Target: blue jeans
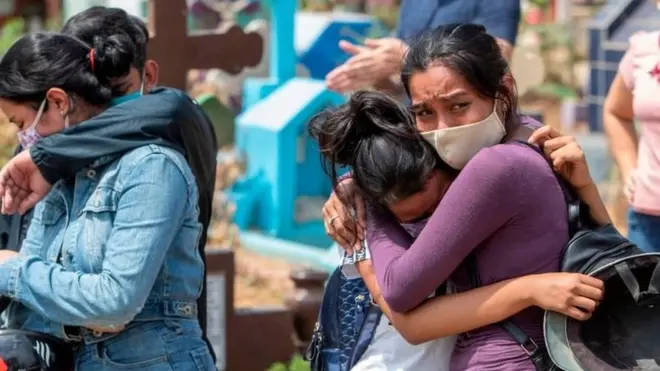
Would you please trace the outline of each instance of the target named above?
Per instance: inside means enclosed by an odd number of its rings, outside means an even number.
[[[208,347],[204,340],[197,320],[179,319],[167,319],[159,321],[150,321],[131,325],[115,337],[96,343],[80,344],[76,352],[76,371],[173,371],[177,370],[194,371],[215,371],[216,369]]]
[[[640,213],[630,209],[628,213],[628,239],[637,245],[641,249],[646,252],[660,252],[660,216],[657,216]]]

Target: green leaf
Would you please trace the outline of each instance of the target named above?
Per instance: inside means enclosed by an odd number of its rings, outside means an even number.
[[[277,362],[279,363],[275,363],[268,368],[267,371],[288,371],[287,365],[283,364],[285,363]]]
[[[301,356],[297,355],[292,358],[290,365],[289,370],[290,371],[311,371],[311,366],[310,368],[309,362],[305,361]]]

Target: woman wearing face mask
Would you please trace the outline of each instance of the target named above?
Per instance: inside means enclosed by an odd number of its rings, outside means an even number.
[[[35,208],[27,236],[20,254],[0,250],[0,294],[14,300],[6,313],[8,327],[44,333],[75,343],[75,362],[77,370],[126,369],[173,370],[213,370],[214,365],[197,319],[197,299],[203,284],[203,264],[196,246],[201,227],[198,221],[197,188],[191,171],[181,153],[156,145],[138,148],[119,157],[103,157],[74,177],[60,181]],[[135,48],[129,37],[122,33],[106,38],[97,38],[91,47],[74,38],[60,34],[40,33],[21,38],[8,51],[0,62],[0,109],[20,128],[19,139],[26,149],[40,138],[65,129],[98,114],[110,105],[114,94],[112,80],[126,75],[130,70]]]
[[[449,128],[422,134],[435,147],[443,160],[454,168],[463,169],[451,186],[438,186],[440,196],[431,197],[387,198],[385,185],[404,183],[390,177],[374,178],[376,173],[365,170],[370,176],[358,182],[364,194],[388,206],[392,214],[372,209],[368,218],[367,240],[384,300],[394,312],[406,312],[417,306],[456,270],[452,277],[461,292],[469,288],[468,275],[460,264],[473,250],[477,257],[477,269],[485,285],[531,274],[558,271],[561,251],[568,239],[565,202],[560,188],[547,162],[534,151],[519,144],[507,144],[484,149],[515,135],[525,120],[517,116],[513,81],[492,37],[486,34],[482,27],[474,25],[446,26],[431,32],[412,45],[404,63],[403,81],[413,103],[417,129]],[[451,362],[451,370],[535,370],[529,357],[509,334],[499,326],[489,326],[460,337]],[[578,171],[572,166],[560,166],[564,174],[591,207],[597,221],[605,222],[609,220],[587,171]],[[537,344],[542,344],[541,310],[531,308],[512,318]],[[413,338],[414,343],[468,330],[470,326],[457,321],[453,332],[430,326],[418,327]],[[565,139],[556,138],[545,141],[545,149],[557,166],[563,165]],[[415,242],[397,222],[417,222],[429,218]],[[386,167],[383,155],[372,153],[361,158],[378,158],[378,163],[371,161],[371,165]],[[350,196],[350,185],[344,183],[340,189]],[[375,151],[375,146],[359,146],[365,151]],[[399,173],[401,179],[411,180],[410,174]]]
[[[442,295],[428,301],[409,313],[401,314],[393,312],[383,299],[369,262],[365,260],[356,264],[374,299],[399,333],[385,319],[381,321],[367,350],[353,367],[352,371],[375,370],[401,370],[432,369],[444,371],[449,369],[449,361],[454,345],[454,335],[499,322],[531,306],[538,306],[548,310],[559,311],[579,320],[588,318],[602,292],[602,282],[580,274],[558,273],[537,274],[506,280],[456,295]],[[354,178],[362,187],[369,203],[392,213],[409,234],[415,238],[425,225],[416,221],[423,219],[427,209],[437,205],[456,175],[456,171],[439,159],[432,146],[416,132],[413,119],[399,104],[380,93],[358,92],[342,108],[325,111],[310,122],[310,133],[319,143],[321,151],[328,160],[331,178],[336,179],[332,169],[338,166],[352,166]],[[579,148],[570,143],[560,148],[563,155],[560,164],[569,164],[582,171],[586,170],[583,154]],[[537,134],[544,136],[550,132],[543,130]],[[411,347],[406,341],[418,345]]]

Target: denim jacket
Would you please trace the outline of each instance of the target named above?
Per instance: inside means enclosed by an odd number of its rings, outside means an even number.
[[[202,255],[206,244],[206,231],[210,222],[216,171],[216,156],[218,149],[215,133],[211,121],[201,108],[181,90],[160,87],[152,90],[148,95],[130,100],[109,108],[100,114],[63,132],[44,138],[30,149],[33,158],[41,173],[53,185],[62,178],[74,177],[76,173],[92,164],[96,159],[107,156],[117,157],[144,145],[155,144],[177,149],[184,153],[196,179],[200,195],[199,202],[200,212],[199,219],[204,229],[198,245],[199,250]],[[15,215],[0,217],[0,249],[9,249],[18,251],[22,237],[21,229],[29,222],[29,216]],[[198,316],[203,330],[206,326],[206,310],[205,289],[198,300]]]
[[[198,192],[195,179],[184,157],[178,151],[155,145],[147,145],[132,151],[117,159],[102,159],[85,170],[78,172],[74,181],[60,181],[35,208],[29,231],[19,256],[0,265],[0,294],[14,300],[6,313],[9,327],[48,333],[71,341],[63,326],[104,327],[142,321],[165,319],[193,319],[198,315],[196,302],[203,285],[203,262],[197,247],[202,228],[198,220]],[[93,335],[91,331],[82,331],[86,343],[102,341],[117,334]]]

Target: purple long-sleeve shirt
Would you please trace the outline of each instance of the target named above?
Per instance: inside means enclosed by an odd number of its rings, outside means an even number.
[[[558,271],[561,251],[568,240],[566,205],[560,188],[551,169],[545,159],[533,150],[519,144],[512,143],[499,145],[481,150],[459,174],[420,234],[414,241],[391,215],[368,208],[367,237],[376,274],[384,297],[394,311],[405,312],[421,304],[426,297],[450,276],[460,291],[469,290],[469,277],[461,263],[472,251],[476,252],[478,269],[483,285],[530,274]],[[534,370],[529,358],[512,338],[497,325],[492,325],[460,336],[451,363],[451,370],[459,370]],[[542,310],[533,307],[512,318],[537,344],[542,345]]]

